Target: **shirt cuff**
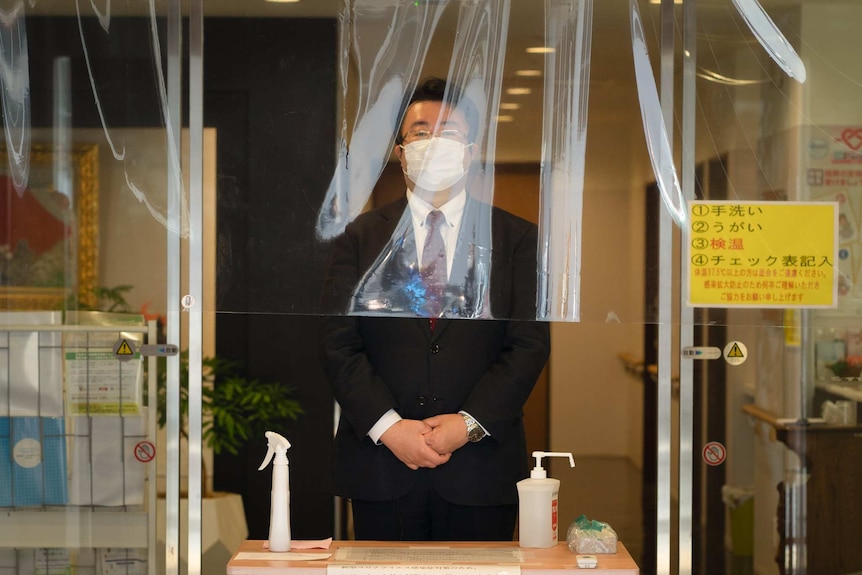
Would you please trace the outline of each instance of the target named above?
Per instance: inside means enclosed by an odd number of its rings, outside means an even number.
[[[485,427],[474,417],[469,413],[463,410],[461,410],[457,413],[461,414],[466,415],[472,418],[479,426],[483,431],[485,435],[490,437],[491,435]]]
[[[383,414],[369,431],[368,435],[376,445],[380,445],[380,437],[393,425],[403,418],[393,409],[389,409],[386,413]]]

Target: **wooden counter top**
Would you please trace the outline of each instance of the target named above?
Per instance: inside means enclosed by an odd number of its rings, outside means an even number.
[[[774,414],[753,405],[746,405],[742,408],[745,413],[770,426],[771,434],[799,457],[799,467],[804,473],[805,481],[779,482],[778,530],[779,538],[778,556],[784,556],[791,549],[805,548],[809,575],[837,575],[862,571],[862,548],[859,544],[859,534],[862,530],[862,492],[859,488],[859,479],[862,475],[862,425],[827,425],[823,423],[809,423],[777,418]],[[779,563],[780,573],[805,575],[806,569],[787,570]],[[792,533],[786,527],[798,521],[796,528]]]
[[[564,572],[575,571],[597,575],[639,575],[639,569],[623,545],[618,542],[616,554],[597,554],[598,568],[581,570],[577,567],[576,555],[570,552],[565,542],[558,543],[556,547],[545,549],[519,548],[517,542],[395,542],[361,541],[334,541],[328,550],[319,549],[294,551],[287,553],[273,553],[274,560],[252,559],[237,559],[238,554],[264,552],[262,540],[246,540],[227,564],[227,575],[324,575],[322,570],[332,565],[352,564],[335,561],[338,550],[344,548],[392,548],[421,550],[426,549],[492,549],[509,548],[521,552],[520,572],[535,575],[560,575]],[[298,553],[331,553],[330,559],[313,561],[292,561],[288,556]],[[396,565],[400,563],[386,563]]]

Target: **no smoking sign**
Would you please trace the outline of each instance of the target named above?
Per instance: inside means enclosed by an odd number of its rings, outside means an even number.
[[[707,465],[714,466],[722,465],[726,458],[726,450],[722,443],[716,442],[709,442],[704,447],[702,453],[703,460]]]
[[[154,459],[156,451],[154,444],[148,441],[139,441],[134,448],[134,455],[137,460],[143,463],[148,463]]]

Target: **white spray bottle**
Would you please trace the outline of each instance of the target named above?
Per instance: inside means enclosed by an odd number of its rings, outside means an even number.
[[[531,454],[536,460],[536,466],[532,469],[530,478],[519,481],[517,485],[519,500],[519,547],[534,548],[548,548],[556,545],[558,538],[558,500],[560,481],[552,478],[548,478],[546,470],[541,466],[541,458],[546,457],[568,457],[572,468],[575,466],[573,455],[569,453],[535,451]]]
[[[277,433],[268,430],[265,434],[268,441],[268,451],[259,471],[264,469],[275,456],[272,475],[271,504],[271,510],[269,540],[269,552],[288,552],[291,547],[291,539],[289,509],[290,501],[288,460],[285,452],[291,445],[284,437]]]

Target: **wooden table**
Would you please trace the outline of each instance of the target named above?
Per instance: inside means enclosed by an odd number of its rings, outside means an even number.
[[[328,550],[317,549],[270,554],[282,558],[277,560],[236,560],[239,553],[257,553],[264,552],[262,540],[246,540],[227,564],[227,575],[326,575],[325,569],[331,565],[343,565],[351,563],[340,563],[335,559],[339,548],[412,548],[418,550],[448,548],[491,549],[508,548],[521,551],[520,572],[532,575],[560,575],[565,572],[572,571],[595,575],[639,575],[639,569],[623,545],[618,542],[616,554],[597,554],[598,568],[580,570],[576,563],[576,555],[569,550],[565,542],[558,543],[556,547],[545,549],[519,548],[517,542],[419,542],[334,541]],[[293,553],[315,553],[319,552],[331,553],[330,559],[314,561],[293,561],[288,558]],[[435,572],[444,575],[440,570]]]

